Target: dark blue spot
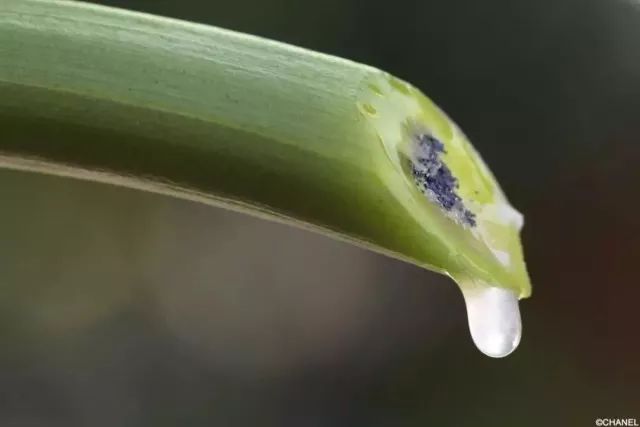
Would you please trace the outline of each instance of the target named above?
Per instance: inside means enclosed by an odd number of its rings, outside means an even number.
[[[461,198],[456,192],[459,186],[458,181],[446,164],[441,160],[441,155],[445,153],[445,148],[443,143],[431,135],[427,134],[421,134],[416,137],[416,151],[412,165],[412,173],[420,190],[433,198],[446,211],[455,213],[457,218],[472,227],[476,225],[476,217],[474,213],[465,208]]]

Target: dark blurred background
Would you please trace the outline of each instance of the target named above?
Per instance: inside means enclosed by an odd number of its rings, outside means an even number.
[[[0,413],[0,426],[28,426],[593,426],[597,417],[634,417],[640,422],[639,254],[640,228],[640,3],[630,0],[355,1],[243,0],[115,0],[103,3],[250,32],[374,65],[414,83],[444,108],[466,132],[492,168],[514,205],[527,216],[523,239],[535,294],[522,304],[524,333],[520,349],[504,360],[492,360],[477,352],[469,338],[461,295],[453,283],[434,274],[311,233],[192,203],[101,185],[0,170]]]

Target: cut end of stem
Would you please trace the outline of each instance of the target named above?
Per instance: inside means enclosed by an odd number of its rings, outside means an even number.
[[[454,277],[472,278],[474,282],[490,283],[495,287],[509,289],[519,298],[529,297],[531,290],[519,236],[523,223],[522,215],[511,206],[493,175],[464,133],[440,108],[420,91],[407,83],[383,73],[368,88],[375,87],[362,95],[362,105],[376,111],[376,115],[362,113],[381,144],[384,155],[377,155],[377,169],[381,179],[397,199],[398,210],[402,209],[416,222],[414,258],[419,265],[449,274]],[[458,281],[462,288],[469,280]]]

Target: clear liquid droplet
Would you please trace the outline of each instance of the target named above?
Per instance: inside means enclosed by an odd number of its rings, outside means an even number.
[[[520,341],[522,328],[517,295],[512,290],[494,287],[484,286],[462,290],[467,310],[469,327],[473,341],[480,351],[490,357],[499,358],[507,356],[516,349]]]

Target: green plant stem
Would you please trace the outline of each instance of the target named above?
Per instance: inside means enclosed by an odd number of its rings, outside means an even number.
[[[504,223],[496,234],[514,262],[507,268],[497,260],[482,233],[474,235],[444,215],[412,187],[394,157],[395,149],[411,139],[411,126],[426,126],[460,145],[460,156],[451,158],[461,180],[484,186],[482,206],[509,206],[486,167],[450,121],[419,91],[375,68],[256,37],[200,25],[75,2],[43,0],[4,0],[0,5],[0,164],[6,167],[76,177],[158,192],[239,210],[311,228],[457,278],[472,277],[495,286],[509,287],[526,297],[530,290],[515,225]]]

